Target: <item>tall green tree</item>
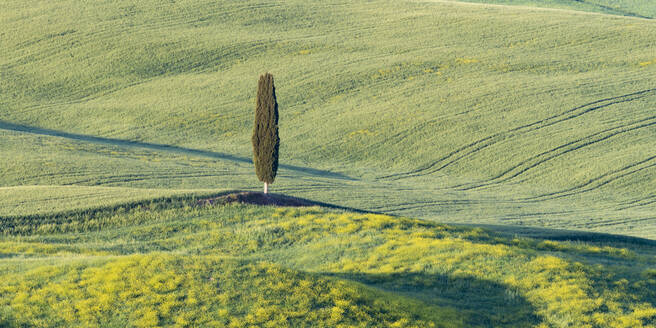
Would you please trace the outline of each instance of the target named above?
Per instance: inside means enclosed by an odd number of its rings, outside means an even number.
[[[268,193],[268,185],[274,182],[278,167],[279,145],[280,141],[278,133],[278,107],[275,92],[274,80],[272,74],[267,73],[260,76],[258,85],[253,135],[252,140],[254,157],[253,158],[257,176],[260,181],[264,182],[264,194]]]

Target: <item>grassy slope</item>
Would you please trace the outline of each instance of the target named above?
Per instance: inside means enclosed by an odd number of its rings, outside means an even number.
[[[68,224],[41,226],[39,221],[26,224],[34,230],[21,235],[7,234],[0,238],[0,292],[0,324],[73,327],[95,325],[110,327],[170,325],[175,326],[231,326],[259,325],[265,327],[301,326],[488,327],[656,327],[656,245],[652,242],[567,242],[507,237],[483,229],[459,228],[424,221],[379,215],[332,212],[320,208],[298,209],[230,205],[226,206],[173,208],[155,210],[139,209],[104,217],[104,227],[80,224],[66,232]]]
[[[653,215],[656,204],[654,89],[656,25],[651,20],[512,7],[482,7],[456,3],[387,1],[308,4],[303,1],[268,2],[244,1],[236,3],[197,0],[162,3],[158,1],[126,1],[96,2],[82,6],[74,1],[10,1],[3,4],[0,67],[0,185],[60,185],[171,189],[250,189],[258,187],[250,160],[250,135],[256,76],[267,70],[275,74],[281,111],[282,164],[275,191],[342,205],[451,222],[531,225],[623,233],[654,238],[656,231]],[[3,199],[3,215],[12,215],[12,200]]]
[[[656,7],[650,0],[462,0],[466,2],[493,4],[530,6],[548,8],[554,8],[575,10],[618,15],[633,17],[653,19],[656,15]]]
[[[19,186],[15,187],[0,187],[0,197],[3,201],[0,205],[0,215],[7,217],[20,217],[32,215],[49,215],[67,212],[78,212],[92,209],[113,207],[130,203],[136,203],[160,199],[181,198],[212,194],[217,192],[204,192],[197,190],[143,189],[112,187],[53,186]]]

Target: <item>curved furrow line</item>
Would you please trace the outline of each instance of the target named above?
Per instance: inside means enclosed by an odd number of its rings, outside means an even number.
[[[317,180],[313,179],[311,180],[307,180],[303,179],[302,181],[297,181],[299,177],[297,176],[292,176],[281,174],[277,175],[281,178],[289,179],[284,186],[286,188],[302,188],[310,186],[312,188],[326,188],[328,189],[343,188],[346,184],[337,182],[324,180]],[[279,188],[283,188],[282,186]]]
[[[388,79],[382,79],[368,84],[363,82],[352,91],[356,91],[363,87],[370,89],[374,89],[377,87],[383,86],[391,81]],[[316,146],[306,148],[298,155],[306,156],[322,148],[321,144]],[[387,54],[370,56],[353,61],[353,64],[363,61],[369,61],[372,59],[389,57],[391,56]],[[417,128],[416,125],[406,130],[399,131],[394,135],[385,138],[388,140],[394,139],[402,134]],[[377,143],[368,144],[365,150],[380,148],[382,143],[386,140],[384,140]],[[343,137],[332,138],[330,144],[337,144],[341,141]],[[350,159],[346,156],[336,157],[339,154],[333,154],[333,159],[346,160]],[[397,94],[403,92],[403,90],[392,92],[387,94],[388,95]],[[430,124],[430,121],[419,123],[423,126],[424,125]],[[330,114],[326,112],[323,117],[329,118]],[[309,81],[312,79],[305,79]],[[303,86],[303,83],[299,84]]]
[[[164,27],[172,27],[184,24],[192,24],[201,21],[206,21],[202,18],[210,17],[213,14],[219,14],[224,17],[230,16],[232,14],[240,12],[246,12],[258,9],[280,7],[280,4],[252,4],[244,6],[239,5],[230,7],[230,10],[226,10],[225,7],[216,2],[212,8],[194,8],[181,14],[167,15],[162,15],[154,17],[152,22],[145,23],[135,26],[141,30],[158,30]]]
[[[143,79],[127,83],[123,85],[111,87],[97,93],[89,95],[85,95],[81,98],[72,100],[51,102],[46,104],[37,104],[25,107],[19,110],[14,111],[14,113],[26,114],[31,112],[38,111],[61,106],[82,104],[90,101],[99,99],[105,96],[107,96],[120,91],[126,89],[150,82],[159,77],[151,77],[153,78]]]
[[[656,222],[656,217],[649,218],[645,218],[623,219],[615,219],[595,220],[595,221],[582,224],[575,224],[577,223],[572,224],[573,227],[584,228],[593,228],[615,226],[625,226],[628,224],[633,224],[643,222]]]
[[[379,211],[383,213],[389,213],[406,211],[411,210],[416,210],[430,208],[434,208],[438,206],[441,207],[452,205],[465,205],[478,204],[476,203],[465,204],[453,203],[445,203],[436,202],[432,203],[412,203],[408,204],[404,207],[394,207],[386,208],[382,210],[377,210],[372,208],[371,210],[375,211]]]
[[[105,191],[85,190],[85,194],[80,194],[58,195],[54,196],[50,195],[44,198],[41,198],[40,201],[67,201],[79,199],[88,199],[102,197],[110,197],[114,195],[109,194]],[[35,201],[32,199],[25,199],[23,200],[19,200],[12,202],[12,205],[18,206],[26,204],[30,204]]]
[[[157,30],[162,28],[179,26],[184,24],[193,23],[190,19],[194,15],[179,16],[172,15],[170,16],[161,16],[169,19],[159,19],[149,24],[144,24],[136,26],[110,25],[104,24],[101,29],[82,34],[75,41],[83,43],[89,43],[100,40],[108,40],[113,39],[118,40],[124,38],[126,33],[133,29],[136,33],[143,34],[148,33],[152,30]],[[35,62],[56,56],[66,50],[55,44],[50,47],[46,47],[37,52],[30,52],[29,54],[13,59],[13,63],[6,63],[1,66],[4,68],[10,69],[18,66],[23,62]],[[190,71],[199,72],[207,71],[215,68],[213,67],[208,67],[202,70],[197,70],[191,67]],[[81,90],[77,93],[83,98],[87,98],[88,94],[85,90]],[[232,44],[230,48],[239,49],[244,49]],[[258,7],[267,7],[276,5],[263,5]],[[143,81],[137,81],[128,84],[141,83]],[[221,9],[217,6],[214,11]],[[121,87],[117,87],[116,89],[121,89]]]
[[[600,100],[580,106],[561,114],[552,116],[539,121],[514,128],[487,138],[482,139],[471,144],[465,147],[471,148],[472,145],[477,145],[481,143],[480,141],[488,141],[493,144],[508,137],[513,136],[514,131],[522,133],[533,131],[584,115],[589,112],[620,103],[631,101],[644,97],[644,94],[656,91],[656,89],[650,89],[622,96]],[[458,157],[458,159],[465,157],[491,145],[492,144],[485,144],[482,146],[477,146],[472,150],[468,151],[466,155]],[[453,160],[448,163],[439,167],[438,171],[453,163],[458,160]],[[493,136],[496,140],[490,140]],[[432,171],[426,174],[434,173]]]
[[[625,210],[640,207],[648,206],[654,204],[656,204],[656,196],[652,196],[651,199],[643,199],[635,201],[630,204],[627,205],[622,207],[619,207],[618,210]]]
[[[422,208],[437,206],[460,205],[492,204],[507,203],[506,201],[492,200],[459,200],[441,200],[419,201],[408,202],[402,203],[390,204],[375,206],[369,206],[368,208],[372,210],[384,212],[391,211],[399,211],[411,209]],[[514,203],[516,202],[509,202]]]
[[[147,26],[146,24],[136,26],[132,26],[128,24],[117,24],[116,20],[111,20],[107,19],[102,21],[97,21],[92,25],[97,28],[89,33],[82,33],[77,35],[87,37],[87,40],[83,39],[77,39],[77,41],[86,41],[89,39],[96,39],[95,36],[103,36],[104,34],[111,35],[135,29],[136,27]],[[18,48],[27,47],[44,41],[45,39],[37,37],[15,44],[13,48]],[[171,15],[167,16],[159,16],[157,22],[165,22],[173,20],[174,16]],[[169,18],[166,20],[162,18]],[[83,22],[77,22],[80,24]]]
[[[386,136],[386,140],[379,142],[381,144],[388,140],[392,140],[394,144],[400,144],[404,140],[412,136],[414,131],[420,131],[426,127],[436,122],[438,122],[447,118],[454,118],[467,113],[471,110],[464,110],[466,111],[457,112],[453,113],[448,116],[426,120],[402,130],[400,130],[396,133],[390,136]],[[384,180],[385,179],[397,175],[395,174],[391,175],[385,176],[375,178],[376,181]],[[442,160],[446,159],[449,156],[455,155],[455,151],[450,153],[441,159]],[[398,180],[397,178],[392,180]],[[480,149],[487,147],[486,146]],[[366,148],[368,149],[372,147]]]
[[[93,175],[98,175],[106,172],[101,170],[97,170],[95,171],[90,171],[68,172],[60,172],[43,174],[39,174],[21,177],[21,180],[27,181],[31,181],[39,179],[50,178],[56,177],[59,178],[64,178],[83,177]]]
[[[339,181],[329,180],[321,179],[323,180],[315,179],[307,180],[302,178],[298,176],[288,175],[281,174],[280,177],[294,179],[290,181],[289,180],[287,186],[290,187],[298,186],[300,187],[308,185],[318,186],[322,186],[328,188],[335,188],[347,186],[345,183]],[[299,179],[303,179],[300,182]]]
[[[509,181],[522,174],[530,170],[551,160],[569,153],[623,134],[644,128],[656,125],[656,116],[652,116],[632,123],[602,131],[568,143],[539,154],[517,164],[483,183],[475,183],[458,185],[451,187],[460,190],[467,190],[476,189]]]
[[[13,69],[29,63],[36,63],[63,53],[69,50],[57,44],[52,44],[54,45],[42,46],[36,51],[31,51],[24,55],[17,57],[13,57],[12,60],[2,65],[3,69]],[[128,28],[124,27],[123,29],[108,29],[106,28],[88,33],[81,34],[79,38],[73,40],[85,45],[102,40],[106,42],[113,39],[119,40],[125,37],[124,33],[128,31]]]
[[[620,203],[619,204],[619,205],[626,206],[635,204],[648,200],[656,199],[656,194],[652,194],[643,198],[636,198],[632,200],[627,200]]]
[[[622,178],[656,166],[656,155],[643,160],[626,166],[621,168],[601,175],[576,186],[563,190],[532,197],[516,199],[522,201],[540,201],[561,198],[595,190],[607,184]],[[648,164],[653,161],[655,163]]]
[[[440,121],[445,118],[443,117],[429,120],[419,123],[419,125],[413,126],[407,129],[400,131],[388,138],[389,139],[394,139],[397,144],[399,139],[404,139],[412,135],[411,131],[423,128],[424,126],[429,125],[434,122]],[[469,111],[454,113],[448,117],[455,117],[466,113]],[[387,178],[391,176],[395,176],[394,173],[393,175],[385,176],[376,178],[377,181],[383,179]],[[455,152],[453,152],[448,154],[444,157],[439,160],[442,160],[446,159],[446,157],[453,156]],[[461,185],[456,185],[448,188],[455,188],[465,186],[467,185],[463,184]],[[497,176],[492,179],[498,178]],[[438,172],[441,169],[437,169]],[[485,148],[484,146],[480,149]],[[393,180],[398,180],[397,178]]]
[[[64,101],[53,102],[46,104],[38,104],[22,108],[16,112],[23,114],[35,111],[42,110],[59,106],[81,104],[107,96],[121,91],[130,88],[150,82],[163,76],[159,75],[148,78],[143,78],[120,85],[108,88],[94,94],[89,95],[85,90],[81,90],[76,94],[68,94],[69,97],[74,97],[79,96],[79,99]],[[244,49],[243,43],[238,45],[232,45],[223,49],[229,54],[233,55],[239,53],[239,51]],[[189,72],[202,73],[216,68],[214,67],[206,67],[200,71],[190,66]],[[250,46],[249,50],[256,49],[263,46],[260,43],[256,44],[249,42]]]
[[[431,170],[437,165],[448,159],[468,150],[485,143],[498,138],[501,134],[501,133],[489,136],[455,150],[451,152],[430,164],[421,167],[415,170],[407,172],[402,173],[398,173],[379,177],[378,179],[387,179],[396,180],[430,174],[440,170],[447,166],[443,165],[434,170],[427,173],[422,173],[425,171]],[[483,148],[489,146],[489,144],[482,147]]]
[[[179,178],[196,177],[221,176],[229,174],[235,174],[234,172],[228,171],[219,172],[217,171],[195,172],[173,172],[168,171],[164,172],[150,172],[130,173],[115,175],[101,175],[91,178],[91,177],[81,180],[61,184],[65,186],[91,183],[106,180],[115,180],[125,178],[130,178],[137,177],[142,178],[145,180],[150,180],[168,178],[166,179]]]
[[[602,10],[605,10],[618,15],[622,16],[626,16],[639,18],[651,20],[654,17],[645,16],[635,13],[619,8],[617,8],[605,5],[584,0],[572,0],[572,1],[592,6],[592,7],[596,7]]]
[[[224,172],[202,173],[191,172],[187,173],[183,172],[172,174],[162,174],[155,172],[151,173],[145,173],[101,176],[94,178],[90,178],[61,184],[65,186],[72,185],[83,185],[89,183],[94,183],[94,185],[100,185],[109,183],[137,181],[149,180],[183,178],[206,177],[215,177],[235,174],[232,172]]]
[[[317,186],[295,187],[289,187],[285,186],[283,187],[275,187],[275,192],[286,193],[307,192],[315,192],[327,190],[325,186]],[[252,185],[254,186],[258,188],[259,188],[259,185]]]
[[[285,183],[284,188],[302,188],[310,186],[312,188],[326,188],[330,189],[341,188],[345,187],[345,184],[341,183],[337,183],[332,181],[320,180],[307,180],[303,179],[302,181],[298,181],[298,176],[279,175],[280,178],[289,179]],[[282,188],[283,186],[279,187]]]
[[[567,211],[539,212],[528,213],[524,213],[502,216],[498,216],[497,219],[502,222],[509,223],[513,221],[527,222],[527,220],[535,221],[536,220],[543,220],[548,216],[552,216],[552,218],[548,218],[555,221],[549,222],[552,226],[560,224],[556,221],[559,217],[553,218],[555,216],[570,216],[579,213],[573,210],[569,210]]]
[[[156,20],[151,23],[147,23],[135,26],[131,26],[128,24],[117,24],[113,21],[106,21],[93,25],[101,28],[87,32],[77,34],[80,38],[74,40],[82,43],[101,39],[106,40],[111,36],[116,39],[120,39],[124,37],[123,33],[127,33],[132,30],[141,29],[137,32],[160,29],[166,27],[173,27],[187,23],[191,23],[188,18],[194,18],[197,20],[199,15],[193,15],[187,12],[187,15],[178,15],[158,16]],[[47,40],[41,39],[36,39],[26,40],[15,45],[14,48],[24,48]],[[58,51],[59,47],[51,47],[49,52]],[[12,64],[8,64],[2,65],[10,68],[16,66],[16,63]],[[221,8],[217,5],[212,12],[216,12]],[[47,48],[40,52],[45,53],[50,48]],[[38,53],[30,53],[30,55],[38,55]],[[29,61],[34,62],[34,60]]]
[[[441,170],[458,161],[498,142],[519,133],[524,133],[536,130],[550,126],[579,117],[593,111],[605,108],[613,105],[637,100],[645,97],[652,93],[656,94],[656,88],[652,88],[636,92],[615,97],[607,98],[588,103],[538,121],[516,127],[502,132],[496,133],[473,142],[467,145],[457,149],[435,161],[427,165],[412,171],[384,176],[379,179],[390,179],[395,180],[426,175],[434,173]]]

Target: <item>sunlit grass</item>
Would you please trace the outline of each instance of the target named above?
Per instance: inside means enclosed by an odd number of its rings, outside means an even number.
[[[62,212],[72,212],[89,209],[96,209],[100,207],[112,207],[132,202],[149,201],[155,199],[178,197],[189,197],[193,195],[207,195],[218,191],[159,189],[150,189],[99,187],[75,186],[18,186],[14,187],[0,187],[0,217],[16,217],[33,215],[54,214]]]
[[[488,327],[648,327],[656,325],[656,247],[634,244],[567,242],[504,237],[487,230],[457,227],[382,215],[332,212],[319,208],[266,208],[238,205],[186,209],[140,210],[115,217],[114,226],[68,234],[41,233],[18,237],[6,234],[0,242],[4,250],[0,259],[0,321],[9,326],[29,325],[46,326],[203,326],[309,326]]]
[[[95,207],[146,198],[217,189],[253,190],[260,187],[250,163],[253,101],[257,76],[267,70],[275,75],[280,107],[281,167],[273,191],[356,208],[450,222],[521,225],[599,231],[654,238],[655,182],[653,91],[655,26],[652,21],[601,10],[604,14],[532,9],[519,6],[484,6],[445,1],[367,1],[309,3],[301,1],[123,1],[85,3],[66,0],[48,1],[3,1],[0,75],[0,186],[27,188],[0,191],[0,215],[27,215]],[[512,2],[598,11],[593,4],[607,5],[648,16],[654,7],[643,1],[525,1]],[[68,187],[36,190],[33,185]]]
[[[129,256],[95,267],[80,265],[61,267],[47,267],[31,271],[16,284],[9,283],[2,287],[2,294],[12,293],[11,308],[19,311],[11,313],[9,324],[21,323],[40,326],[122,326],[127,325],[139,327],[168,326],[243,327],[257,325],[268,327],[351,325],[355,324],[371,326],[379,325],[411,327],[438,327],[436,323],[416,319],[416,309],[407,308],[413,301],[407,300],[405,306],[394,307],[403,302],[384,293],[372,291],[353,283],[285,269],[275,264],[244,262],[207,256],[179,256],[163,254]],[[457,319],[447,309],[445,319]],[[27,294],[24,287],[31,287]]]
[[[164,326],[187,327],[656,327],[656,246],[649,240],[572,232],[587,229],[656,239],[656,210],[654,86],[656,24],[647,18],[656,15],[651,0],[593,1],[490,0],[484,2],[522,6],[472,5],[449,1],[208,1],[123,0],[106,2],[3,0],[0,20],[0,327],[143,327]],[[266,71],[274,73],[280,105],[281,167],[272,191],[361,209],[426,218],[430,221],[375,214],[359,214],[315,208],[274,208],[237,205],[199,207],[196,199],[227,190],[260,190],[251,162],[250,140],[256,77]],[[548,227],[571,231],[495,227],[491,230],[442,224],[434,221]],[[542,10],[525,5],[573,10]]]

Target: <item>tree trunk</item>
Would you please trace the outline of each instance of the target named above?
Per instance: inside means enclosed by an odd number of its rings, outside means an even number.
[[[267,194],[268,192],[268,183],[266,182],[264,182],[264,194]]]

